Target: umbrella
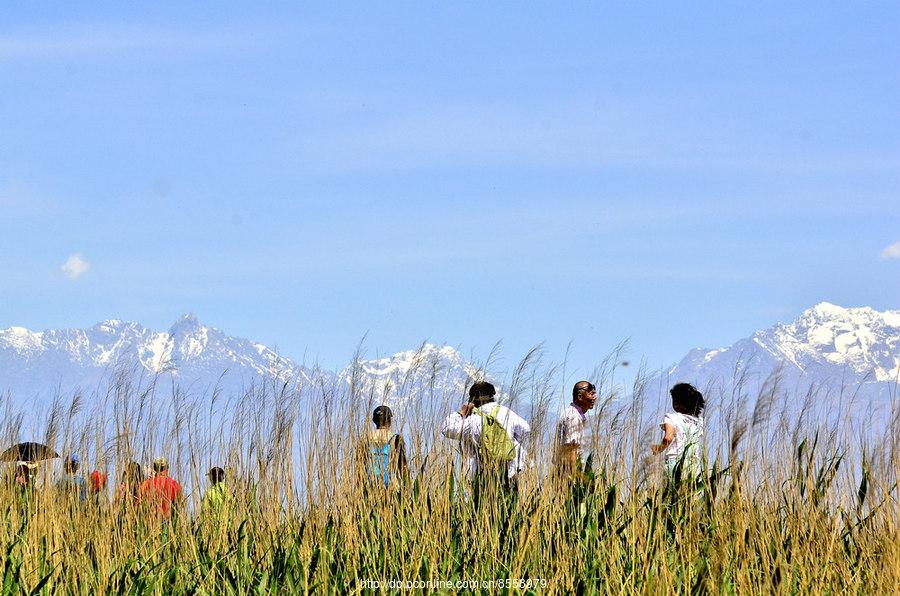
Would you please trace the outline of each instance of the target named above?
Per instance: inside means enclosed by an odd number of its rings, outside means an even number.
[[[12,446],[1,453],[0,454],[0,461],[7,462],[14,462],[19,461],[32,462],[59,457],[59,454],[49,447],[43,444],[31,442],[24,442]]]

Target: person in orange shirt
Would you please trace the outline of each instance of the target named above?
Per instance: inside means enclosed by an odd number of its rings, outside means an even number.
[[[152,463],[153,475],[141,484],[139,490],[139,499],[142,505],[166,519],[170,518],[174,509],[180,506],[182,499],[182,486],[168,475],[168,463],[165,457],[156,457]]]

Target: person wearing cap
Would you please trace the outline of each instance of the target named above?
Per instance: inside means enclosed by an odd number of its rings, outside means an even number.
[[[571,403],[563,412],[557,424],[556,447],[556,462],[558,470],[565,476],[570,475],[580,467],[586,459],[590,440],[588,436],[587,412],[594,406],[596,399],[596,388],[590,381],[582,380],[575,384],[572,391],[573,399]]]
[[[180,484],[168,475],[169,466],[166,457],[159,456],[153,460],[152,465],[153,475],[141,484],[139,490],[139,497],[141,504],[145,506],[165,519],[170,518],[174,509],[180,505],[182,498],[182,489]]]
[[[226,474],[224,469],[220,467],[213,467],[208,472],[207,477],[211,484],[204,494],[201,507],[201,511],[206,515],[219,516],[225,511],[226,507],[230,502],[230,496],[225,482]]]
[[[56,484],[57,489],[67,498],[77,498],[78,502],[83,502],[87,496],[84,478],[78,472],[80,464],[77,454],[73,454],[65,461],[64,468],[64,475]]]

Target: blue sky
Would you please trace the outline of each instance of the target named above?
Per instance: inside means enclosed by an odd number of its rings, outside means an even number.
[[[509,362],[542,340],[550,356],[560,358],[572,341],[571,366],[586,371],[619,341],[630,337],[631,357],[657,367],[678,360],[692,347],[725,345],[824,300],[847,306],[900,307],[900,238],[900,12],[893,3],[838,6],[630,4],[626,6],[491,3],[270,5],[265,10],[225,3],[195,7],[13,3],[3,8],[0,35],[0,327],[84,327],[106,318],[135,320],[162,330],[188,310],[210,325],[275,346],[287,356],[337,367],[346,362],[364,333],[370,356],[410,349],[426,339],[484,356],[498,339]]]

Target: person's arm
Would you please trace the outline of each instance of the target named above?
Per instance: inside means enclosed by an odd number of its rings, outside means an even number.
[[[564,413],[557,425],[556,464],[567,473],[570,473],[577,468],[579,443],[572,421]]]
[[[578,439],[576,435],[573,421],[565,412],[560,419],[557,426],[557,437],[558,445],[562,446],[567,445],[578,445]]]
[[[528,422],[518,415],[511,411],[510,412],[512,425],[512,431],[513,437],[519,444],[524,443],[530,431],[530,426]]]
[[[653,454],[657,454],[663,451],[671,444],[675,437],[675,427],[669,423],[662,423],[662,427],[664,431],[664,436],[660,444],[651,445],[651,450]]]
[[[397,460],[400,478],[405,481],[409,479],[409,472],[405,449],[405,444],[401,435],[397,434],[395,437],[395,442],[394,447],[397,453]]]
[[[450,439],[461,439],[465,420],[471,413],[474,407],[473,403],[466,403],[456,412],[451,413],[445,420],[441,429],[441,434]]]

